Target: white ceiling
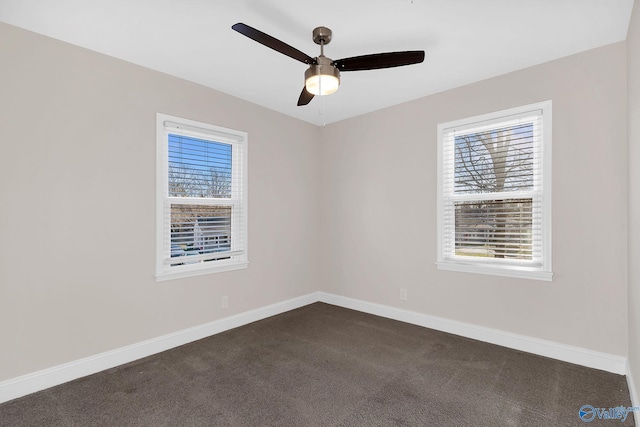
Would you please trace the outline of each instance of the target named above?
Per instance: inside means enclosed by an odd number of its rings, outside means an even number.
[[[201,0],[0,0],[0,21],[4,22],[204,85],[317,125],[326,124],[470,83],[625,39],[634,0]],[[333,39],[325,49],[325,55],[334,59],[388,51],[426,50],[426,58],[423,64],[380,70],[342,73],[340,90],[332,95],[313,99],[309,105],[297,108],[296,103],[304,83],[305,65],[266,47],[232,30],[231,25],[242,22],[271,35],[314,57],[319,54],[319,47],[311,39],[313,27],[326,26],[333,30]]]

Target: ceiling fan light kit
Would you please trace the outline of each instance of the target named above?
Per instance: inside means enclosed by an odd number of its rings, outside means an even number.
[[[323,56],[317,57],[318,65],[311,65],[305,72],[305,87],[308,92],[314,95],[329,95],[334,93],[338,90],[340,82],[340,74],[338,69],[331,64],[331,60]]]
[[[313,30],[313,41],[321,47],[320,55],[314,58],[271,36],[247,25],[242,23],[233,24],[232,29],[266,46],[310,66],[305,72],[305,85],[298,100],[298,106],[306,105],[317,95],[327,95],[335,93],[338,89],[340,84],[340,71],[353,71],[370,70],[395,67],[420,63],[424,60],[424,51],[409,51],[380,53],[341,59],[336,61],[324,56],[324,46],[330,42],[332,37],[332,31],[325,27],[318,27]]]

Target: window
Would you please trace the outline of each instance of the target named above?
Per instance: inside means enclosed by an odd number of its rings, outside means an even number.
[[[551,280],[551,100],[540,103],[438,125],[438,257],[437,264],[440,269],[547,280]]]
[[[247,133],[157,113],[157,232],[156,279],[161,280],[243,268],[247,267],[247,171],[246,167],[247,149]]]

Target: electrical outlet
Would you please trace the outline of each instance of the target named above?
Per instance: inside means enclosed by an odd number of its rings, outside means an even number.
[[[227,296],[222,296],[221,299],[221,305],[222,309],[224,309],[228,308],[229,304],[229,297]]]
[[[403,288],[401,288],[400,291],[400,300],[407,300],[407,289]]]

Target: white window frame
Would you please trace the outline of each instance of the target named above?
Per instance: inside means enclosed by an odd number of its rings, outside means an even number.
[[[246,268],[248,264],[248,217],[247,213],[248,177],[248,133],[184,118],[156,113],[156,189],[156,280],[159,281],[200,275]],[[168,197],[168,170],[169,163],[168,142],[170,133],[188,136],[232,145],[232,185],[230,198],[215,198]],[[171,238],[169,209],[171,203],[190,204],[221,205],[231,206],[235,209],[240,209],[241,214],[231,221],[231,248],[228,259],[221,259],[210,262],[202,262],[203,255],[187,257],[191,262],[180,265],[171,265]]]
[[[437,128],[438,147],[437,236],[437,268],[444,270],[550,281],[553,275],[552,269],[551,184],[552,110],[551,100],[439,124]],[[445,145],[449,133],[459,129],[468,129],[477,126],[501,127],[515,117],[523,117],[535,111],[542,113],[541,118],[542,128],[538,159],[541,163],[539,179],[534,179],[535,184],[533,192],[540,202],[541,237],[538,249],[541,255],[539,260],[515,262],[508,260],[463,256],[456,255],[453,249],[446,250],[445,237],[454,240],[453,236],[444,234],[455,232],[455,227],[444,218],[454,218],[453,194],[445,194],[445,174],[453,174],[453,160],[445,160]],[[495,195],[480,195],[481,199],[495,199]],[[478,194],[471,197],[478,200]],[[451,144],[454,139],[448,138]],[[513,196],[518,196],[514,191]]]

